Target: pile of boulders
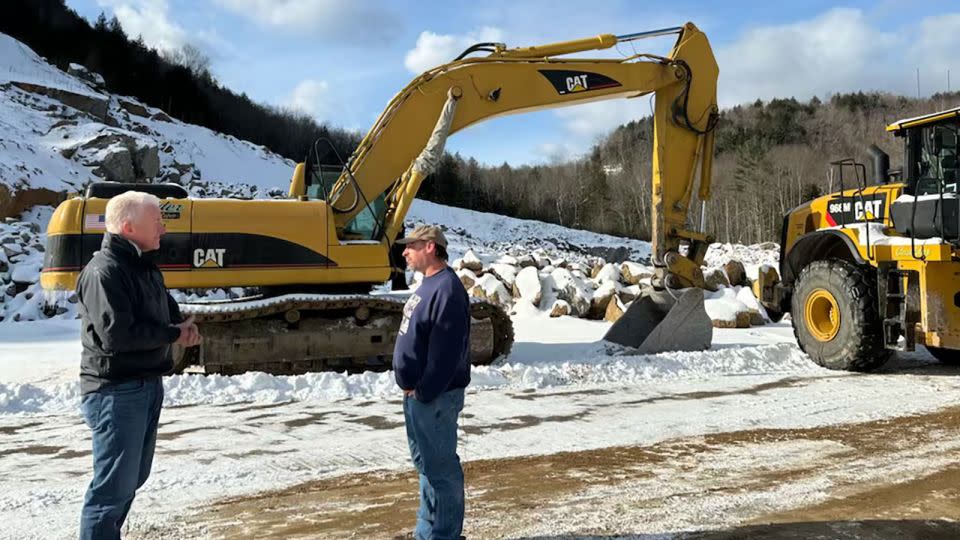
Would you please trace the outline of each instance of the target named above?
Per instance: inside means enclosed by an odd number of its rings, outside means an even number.
[[[497,304],[512,314],[533,309],[548,312],[550,317],[572,316],[583,319],[617,321],[641,293],[643,287],[648,287],[654,272],[652,267],[633,261],[609,262],[599,257],[585,257],[578,260],[569,260],[559,253],[549,253],[544,250],[527,251],[521,254],[510,254],[481,257],[472,248],[451,264],[470,295]],[[743,265],[737,261],[730,261],[722,268],[709,269],[704,273],[708,284],[706,296],[707,311],[716,327],[746,327],[764,324],[769,320],[751,292]]]
[[[55,299],[47,297],[40,286],[39,279],[44,257],[44,236],[38,223],[7,218],[0,226],[0,321],[12,322],[36,320],[59,316],[73,318],[76,314],[76,295],[72,292],[68,292]]]

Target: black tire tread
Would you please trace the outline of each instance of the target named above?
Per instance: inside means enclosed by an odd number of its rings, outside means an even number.
[[[881,319],[878,312],[876,268],[866,265],[858,265],[845,260],[831,259],[812,262],[801,271],[791,302],[791,318],[795,336],[800,347],[817,364],[830,369],[854,371],[870,371],[878,368],[888,361],[893,352],[884,347]],[[833,294],[841,311],[841,327],[835,340],[842,340],[831,346],[832,351],[824,351],[824,347],[816,347],[821,343],[806,330],[803,312],[804,293],[811,288],[825,288]]]

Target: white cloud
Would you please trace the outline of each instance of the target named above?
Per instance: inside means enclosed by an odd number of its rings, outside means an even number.
[[[578,145],[563,142],[559,143],[545,143],[539,144],[536,148],[536,155],[540,157],[544,162],[553,164],[566,162],[582,156],[586,152],[586,148],[583,148]]]
[[[783,25],[754,28],[731,44],[715,48],[720,68],[719,99],[721,108],[761,99],[796,97],[802,99],[834,93],[858,90],[902,90],[896,80],[902,76],[906,35],[902,32],[884,32],[871,26],[861,9],[836,8],[810,20]]]
[[[438,34],[428,31],[423,31],[418,38],[415,47],[406,53],[404,64],[409,71],[418,74],[437,66],[451,61],[471,45],[481,42],[503,42],[503,33],[499,28],[491,27],[484,27],[476,31],[463,35],[448,35]]]
[[[960,49],[960,14],[949,14],[923,19],[919,26],[919,34],[908,50],[910,57],[922,59],[927,72],[932,79],[945,83],[946,72],[952,68],[953,81],[960,82],[960,58],[957,53]],[[938,85],[930,85],[933,92],[944,89]],[[960,84],[951,83],[951,91],[960,88]]]
[[[149,47],[161,50],[177,50],[188,42],[187,33],[183,28],[171,20],[169,16],[169,6],[166,0],[97,0],[100,6],[112,9],[126,34],[132,39],[142,36],[145,44]]]
[[[286,106],[309,115],[320,121],[328,120],[331,107],[330,85],[325,81],[308,79],[298,83],[291,93],[283,102]]]
[[[789,24],[753,28],[729,44],[713,44],[720,70],[718,98],[721,108],[762,99],[794,97],[803,101],[817,95],[822,98],[835,93],[878,90],[909,95],[916,94],[916,68],[921,71],[921,93],[926,95],[946,89],[946,71],[952,68],[952,90],[960,89],[960,58],[955,54],[960,48],[960,13],[927,18],[912,27],[908,25],[886,32],[874,27],[860,9],[832,9],[814,18]],[[563,121],[565,143],[544,145],[540,153],[549,157],[565,151],[582,154],[601,136],[631,120],[652,115],[650,99],[645,97],[634,100],[611,100],[559,109],[553,112]]]
[[[310,32],[319,37],[346,40],[356,44],[388,41],[396,35],[402,20],[388,5],[367,0],[213,0],[220,6],[263,26],[304,33]]]

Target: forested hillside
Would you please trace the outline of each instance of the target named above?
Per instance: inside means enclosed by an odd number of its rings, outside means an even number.
[[[720,242],[750,243],[778,240],[783,214],[812,197],[840,189],[829,162],[850,156],[870,166],[866,148],[875,143],[891,156],[891,168],[900,167],[903,142],[884,131],[889,122],[960,105],[960,93],[940,94],[921,100],[886,94],[860,92],[801,102],[791,98],[755,103],[724,110],[717,131],[712,200],[707,203],[706,224]],[[496,167],[481,167],[472,159],[448,155],[439,173],[424,187],[423,195],[430,200],[525,218],[534,218],[567,226],[648,240],[650,232],[650,195],[652,120],[647,118],[623,124],[597,144],[587,157],[560,164],[513,167],[507,164]],[[692,221],[699,224],[701,203],[694,201]]]

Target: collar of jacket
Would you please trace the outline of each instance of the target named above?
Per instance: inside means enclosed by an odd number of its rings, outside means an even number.
[[[149,266],[154,264],[150,253],[140,253],[130,240],[118,235],[106,232],[101,245],[101,249],[131,260],[136,261]]]

